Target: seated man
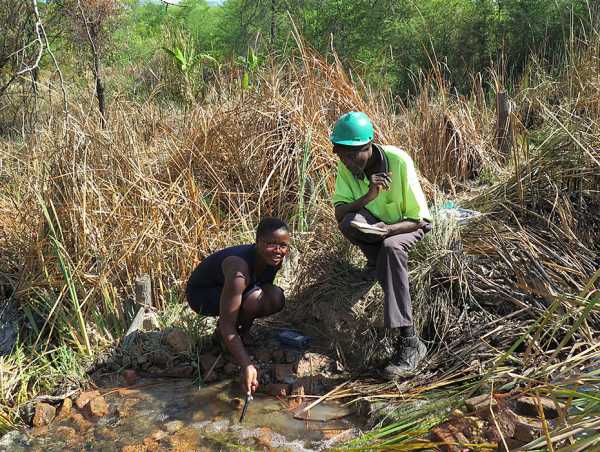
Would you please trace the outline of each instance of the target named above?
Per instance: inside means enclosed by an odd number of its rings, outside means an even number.
[[[367,258],[367,274],[377,278],[384,291],[384,324],[386,328],[391,328],[400,339],[396,355],[383,372],[389,378],[394,378],[414,370],[426,354],[426,348],[414,332],[408,277],[408,250],[431,229],[429,211],[412,160],[406,152],[394,146],[384,146],[373,143],[374,131],[370,119],[363,112],[350,112],[338,118],[331,137],[334,152],[339,158],[334,196],[335,216],[342,234],[352,243],[358,246]]]
[[[186,294],[189,305],[197,313],[208,316],[219,316],[217,331],[226,347],[242,369],[242,386],[245,393],[254,392],[258,385],[258,374],[249,357],[241,337],[249,331],[254,319],[269,316],[282,310],[285,300],[283,290],[273,284],[276,273],[280,269],[289,248],[290,237],[288,227],[282,220],[275,218],[263,218],[259,224],[256,233],[256,243],[231,247],[219,251],[205,258],[192,273],[187,284]]]

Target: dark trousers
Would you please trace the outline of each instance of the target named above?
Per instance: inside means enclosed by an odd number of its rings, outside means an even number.
[[[368,223],[372,225],[382,225],[384,224],[364,208],[357,212],[347,214],[339,224],[339,228],[344,236],[352,243],[358,246],[367,258],[369,266],[375,266],[377,271],[377,278],[384,291],[384,326],[390,328],[413,326],[411,298],[409,290],[408,271],[408,251],[416,242],[420,241],[429,230],[418,229],[414,232],[392,236],[384,239],[379,236],[364,233],[353,227],[350,222],[354,220]]]

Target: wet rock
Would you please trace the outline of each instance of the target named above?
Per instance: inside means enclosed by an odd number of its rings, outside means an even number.
[[[90,400],[99,396],[101,396],[100,395],[99,391],[95,390],[91,390],[93,391],[87,391],[83,392],[79,395],[75,401],[75,405],[76,405],[78,409],[82,409],[88,404]]]
[[[173,435],[169,437],[169,441],[171,448],[168,450],[172,450],[176,452],[183,452],[192,451],[198,450],[198,445],[203,443],[198,430],[191,428],[184,428],[179,431]]]
[[[117,406],[116,411],[116,415],[121,418],[125,418],[125,417],[129,416],[131,408],[140,402],[140,400],[136,398],[128,398],[119,406]]]
[[[232,407],[237,410],[241,410],[242,409],[244,404],[244,400],[240,398],[232,398],[229,403]]]
[[[200,366],[204,376],[212,368],[215,363],[217,357],[210,353],[206,353],[199,356]],[[213,372],[223,366],[223,361],[221,356],[217,362],[214,368]]]
[[[46,426],[50,424],[54,418],[56,414],[56,408],[53,406],[46,403],[41,402],[36,405],[32,424],[35,427],[39,427]]]
[[[517,440],[527,443],[532,441],[537,438],[542,434],[543,430],[543,424],[541,420],[537,419],[528,418],[520,417],[517,423],[516,423],[513,437]]]
[[[137,445],[129,445],[122,447],[121,452],[146,452],[146,446],[145,446],[141,444]]]
[[[90,416],[100,418],[98,417],[103,417],[107,415],[109,411],[109,407],[106,401],[103,396],[99,396],[90,400],[86,406],[85,412]]]
[[[258,348],[254,353],[254,355],[257,361],[265,363],[270,361],[272,357],[271,353],[268,349],[264,348]]]
[[[72,411],[73,401],[69,398],[65,398],[67,399],[64,399],[58,412],[57,419],[61,420],[69,417]]]
[[[172,434],[182,429],[184,426],[183,422],[179,420],[175,420],[167,423],[164,426],[167,431]]]
[[[182,330],[174,329],[168,333],[165,340],[170,347],[177,353],[183,353],[188,351],[191,347],[191,341],[187,335]]]
[[[272,358],[275,363],[286,363],[285,358],[285,352],[282,350],[278,349],[272,352]]]
[[[347,441],[351,439],[355,433],[353,428],[348,429],[331,429],[323,430],[323,438],[331,441],[327,444],[334,444],[338,442]]]
[[[274,397],[286,397],[289,391],[289,387],[288,384],[284,384],[272,383],[266,386],[265,391],[270,395]]]
[[[109,428],[105,427],[99,429],[97,434],[102,438],[108,440],[113,440],[117,438],[117,433]]]
[[[257,438],[257,442],[259,446],[264,447],[270,449],[272,446],[272,441],[273,435],[271,430],[270,429],[266,427],[262,427],[259,431],[258,437]]]
[[[123,371],[122,376],[126,384],[131,386],[132,385],[136,384],[139,379],[139,376],[135,370],[131,369],[125,369],[127,370]]]
[[[80,433],[84,432],[87,430],[91,427],[91,423],[84,418],[80,413],[73,413],[71,417],[71,418],[75,425],[77,429]]]
[[[275,364],[273,367],[273,374],[275,381],[289,384],[294,382],[295,378],[292,366],[288,364]]]
[[[76,437],[77,433],[75,429],[71,427],[67,426],[59,426],[56,430],[56,436],[64,438],[70,441]]]
[[[156,441],[160,441],[165,438],[170,434],[162,430],[157,430],[151,434],[151,437]]]
[[[143,443],[143,444],[148,452],[153,451],[155,451],[159,449],[159,445],[158,441],[153,438],[149,436],[149,437],[144,438]]]
[[[516,409],[519,414],[526,416],[538,417],[539,413],[538,410],[538,399],[533,397],[520,397],[516,402]],[[556,403],[551,399],[540,396],[539,401],[543,410],[546,419],[554,419],[559,417],[559,410],[561,413],[564,409],[564,405],[557,402]]]

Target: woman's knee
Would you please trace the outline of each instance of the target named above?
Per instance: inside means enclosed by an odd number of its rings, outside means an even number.
[[[269,312],[269,314],[273,314],[280,311],[284,308],[285,302],[285,296],[283,291],[280,287],[270,284],[266,284],[261,286],[262,292],[262,301],[265,307]]]

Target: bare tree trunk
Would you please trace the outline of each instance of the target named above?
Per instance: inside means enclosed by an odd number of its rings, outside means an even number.
[[[98,54],[94,51],[94,73],[96,81],[96,94],[98,101],[98,106],[101,118],[101,124],[102,128],[106,128],[107,121],[105,107],[105,101],[104,86],[101,75],[101,65]]]
[[[271,0],[271,28],[270,39],[271,48],[272,52],[275,48],[276,28],[276,0]]]
[[[496,139],[497,149],[506,156],[509,154],[512,146],[512,137],[510,119],[510,103],[508,95],[505,91],[499,91],[497,94],[497,100],[496,104],[497,110]]]

